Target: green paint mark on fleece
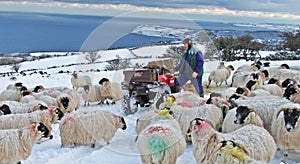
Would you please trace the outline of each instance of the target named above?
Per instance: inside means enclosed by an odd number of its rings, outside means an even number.
[[[166,141],[165,141],[163,137],[157,135],[153,135],[149,138],[148,143],[148,145],[155,158],[160,159],[162,156],[164,152],[164,151],[168,149],[169,143]]]

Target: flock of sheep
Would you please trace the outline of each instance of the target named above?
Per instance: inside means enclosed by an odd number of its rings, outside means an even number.
[[[89,144],[93,146],[103,139],[107,145],[114,135],[118,128],[126,129],[126,124],[124,118],[107,111],[102,110],[80,109],[82,100],[87,105],[92,102],[102,103],[109,100],[115,101],[119,100],[122,95],[121,85],[117,85],[106,78],[101,79],[97,85],[91,83],[91,78],[87,75],[76,76],[75,73],[71,80],[74,89],[64,87],[46,88],[41,85],[29,89],[20,82],[8,85],[5,90],[0,93],[0,164],[6,164],[17,163],[27,158],[31,153],[32,147],[36,142],[40,142],[41,138],[48,138],[52,140],[53,136],[51,133],[53,124],[59,122],[60,126],[61,146],[70,146],[80,144]]]
[[[196,93],[185,91],[179,93],[166,96],[163,103],[152,107],[151,110],[141,115],[136,123],[136,131],[138,135],[136,141],[143,163],[176,163],[176,159],[183,154],[187,143],[192,142],[194,157],[199,164],[206,163],[270,163],[274,157],[277,149],[281,151],[281,161],[288,161],[289,153],[300,152],[300,128],[298,125],[298,119],[300,115],[299,87],[297,83],[300,77],[300,72],[297,68],[291,69],[286,65],[279,67],[269,67],[263,66],[259,61],[249,65],[244,65],[240,67],[233,73],[232,86],[220,93],[211,93],[209,99],[199,98]],[[226,82],[234,69],[232,66],[227,66],[222,62],[218,68],[209,75],[209,83],[215,80],[217,88],[222,82]]]
[[[194,156],[198,163],[269,163],[273,159],[277,148],[282,152],[282,160],[286,160],[290,151],[300,151],[298,118],[300,114],[300,104],[299,90],[297,82],[300,76],[300,71],[296,69],[265,67],[261,63],[257,62],[252,65],[244,65],[236,69],[232,77],[232,86],[221,93],[211,93],[209,99],[198,97],[194,90],[184,88],[181,92],[165,96],[163,102],[155,103],[136,120],[136,145],[143,163],[161,163],[165,164],[174,163],[185,152],[187,144],[192,143]],[[81,102],[84,102],[84,106],[93,103],[114,103],[122,98],[123,94],[120,84],[112,82],[105,78],[101,79],[98,84],[92,84],[91,79],[88,75],[80,75],[74,74],[71,80],[73,88],[60,87],[50,88],[39,86],[29,89],[20,83],[10,84],[0,95],[0,163],[14,163],[24,160],[30,155],[33,145],[43,137],[52,139],[51,131],[53,123],[59,123],[59,128],[62,146],[89,145],[93,147],[101,141],[108,145],[118,129],[126,130],[127,126],[123,117],[104,110],[81,108]],[[218,87],[229,78],[234,68],[221,63],[219,67],[209,75],[209,83],[215,81]],[[11,142],[16,143],[12,147]]]

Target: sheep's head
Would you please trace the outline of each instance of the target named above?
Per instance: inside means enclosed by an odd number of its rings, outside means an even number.
[[[46,89],[41,85],[39,85],[35,87],[33,91],[33,92],[37,93]]]
[[[176,99],[175,96],[171,95],[167,95],[169,96],[166,96],[165,100],[166,104],[166,106],[170,107],[171,106],[175,103]]]
[[[249,154],[247,150],[246,150],[244,146],[231,140],[223,140],[217,145],[215,147],[211,156],[215,156],[216,152],[218,156],[218,157],[223,158],[229,161],[230,161],[230,159],[234,158],[241,162],[242,163],[249,163],[247,162],[249,159]]]
[[[27,90],[23,90],[25,91],[22,91],[22,95],[23,97],[28,95],[32,95],[32,91]]]
[[[58,120],[62,120],[61,119],[64,115],[64,113],[58,108],[56,108],[54,112],[57,114]]]
[[[159,116],[167,119],[173,119],[174,118],[174,114],[172,110],[171,111],[169,107],[165,107],[164,109],[159,112]]]
[[[109,79],[107,78],[103,78],[99,81],[99,85],[103,85],[103,83],[109,81]]]
[[[115,116],[117,120],[117,127],[122,128],[120,129],[125,130],[127,127],[125,120],[123,117],[115,115]]]
[[[278,84],[279,82],[279,80],[274,78],[270,78],[267,84]]]
[[[74,72],[73,71],[72,77],[73,75],[74,79],[77,79],[78,78],[78,74]]]
[[[246,84],[246,88],[249,88],[247,89],[252,90],[252,87],[253,89],[256,84],[257,86],[257,81],[255,80],[249,80]]]
[[[252,112],[255,114],[256,114],[256,112],[253,108],[246,106],[240,106],[236,109],[236,113],[234,123],[237,124],[244,124],[245,122],[245,121]]]
[[[48,138],[49,136],[52,140],[52,134],[51,136],[50,130],[45,124],[41,123],[37,123],[36,126],[36,130],[42,133],[42,137]]]
[[[265,77],[263,78],[268,78],[269,77],[269,73],[268,70],[261,70],[260,72],[260,76]]]
[[[284,120],[285,124],[285,127],[288,132],[290,132],[297,127],[298,119],[300,115],[300,109],[298,108],[281,108],[277,113],[276,117],[277,119],[279,115],[282,111],[283,113]]]
[[[234,71],[234,67],[231,65],[230,65],[226,67],[228,70]]]
[[[193,119],[190,123],[190,125],[186,133],[188,139],[192,138],[191,137],[191,134],[195,131],[197,131],[203,128],[212,127],[212,123],[210,121],[202,119],[203,118],[197,118]]]
[[[0,105],[0,112],[1,114],[0,115],[4,115],[11,114],[11,111],[9,106],[5,104],[4,103],[1,107]]]
[[[251,73],[250,75],[251,79],[256,80],[260,79],[259,78],[259,73]]]
[[[289,84],[285,90],[284,95],[283,93],[283,97],[287,98],[285,99],[290,99],[293,95],[297,93],[297,90],[296,90],[294,85],[293,84]]]
[[[67,109],[69,105],[69,101],[70,101],[68,97],[61,97],[60,100],[61,103],[65,109]]]
[[[292,80],[293,79],[288,78],[286,79],[281,83],[281,87],[284,88],[286,88],[291,84]]]

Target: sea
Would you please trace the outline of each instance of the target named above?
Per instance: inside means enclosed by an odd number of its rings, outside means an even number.
[[[104,23],[112,19],[112,17],[102,16],[73,15],[61,14],[33,13],[15,12],[0,12],[0,54],[21,53],[52,51],[58,52],[61,51],[65,52],[78,51],[81,49],[82,45],[91,34]],[[270,29],[260,26],[229,23],[215,22],[210,22],[198,21],[197,23],[201,28],[212,31],[219,36],[226,36],[250,34],[258,39],[280,39],[280,35],[283,31]],[[126,48],[143,46],[158,43],[177,41],[180,39],[178,38],[152,36],[133,33],[129,33],[116,40],[109,48]],[[113,34],[116,32],[112,29],[107,35]],[[105,41],[105,37],[100,40]]]

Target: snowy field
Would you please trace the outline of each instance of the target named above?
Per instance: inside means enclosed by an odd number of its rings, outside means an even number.
[[[111,141],[109,145],[100,146],[101,142],[94,148],[87,146],[67,147],[62,149],[59,132],[59,123],[53,124],[53,132],[54,138],[50,140],[34,145],[31,155],[24,161],[21,163],[28,164],[63,164],[67,163],[78,164],[94,164],[98,163],[105,164],[115,164],[119,163],[130,164],[140,164],[141,160],[134,141],[136,137],[135,126],[136,119],[145,111],[145,109],[141,109],[134,115],[125,116],[120,110],[120,101],[115,105],[101,105],[93,104],[88,107],[83,107],[83,101],[79,110],[93,109],[106,110],[125,117],[125,120],[127,124],[127,129],[123,131],[124,130],[119,129]],[[21,82],[27,87],[32,88],[38,85],[42,85],[47,88],[62,86],[71,88],[71,74],[74,71],[96,69],[102,70],[99,72],[85,72],[92,77],[94,85],[95,83],[96,85],[101,78],[106,77],[113,81],[122,82],[124,77],[122,71],[102,71],[104,67],[107,63],[103,62],[97,64],[69,66],[61,67],[63,65],[67,65],[77,63],[88,63],[84,58],[84,54],[80,54],[78,55],[43,59],[36,61],[21,63],[20,71],[30,69],[37,69],[48,73],[46,75],[36,74],[24,76],[20,75],[16,75],[16,80],[12,81],[9,77],[0,77],[2,84],[0,87],[0,91],[5,90],[6,86],[17,82]],[[185,153],[177,160],[177,164],[195,164],[196,161],[193,155],[193,148],[191,144],[189,144],[186,149]],[[161,55],[166,49],[163,45],[161,49],[153,47],[133,50],[135,55],[139,54],[150,55]],[[205,64],[204,83],[207,83],[207,78],[210,72],[216,69],[216,68],[220,61],[206,61]],[[271,66],[278,66],[283,63],[287,63],[291,66],[299,65],[299,61],[276,61],[271,62]],[[225,65],[232,65],[236,68],[244,64],[251,64],[241,60],[242,61],[226,62]],[[121,53],[131,58],[134,57],[132,53],[126,50],[114,50],[122,57]],[[115,53],[105,52],[103,56],[100,60],[112,59]],[[0,66],[1,73],[11,71],[10,66]],[[277,153],[272,162],[275,164],[280,163],[280,160]],[[62,70],[65,72],[69,71],[70,73],[57,73]],[[205,97],[207,98],[210,94],[206,93]],[[57,66],[54,68],[49,69],[49,67]],[[146,59],[138,59],[142,61]],[[135,64],[136,60],[132,63]],[[230,79],[228,82],[231,83]]]

